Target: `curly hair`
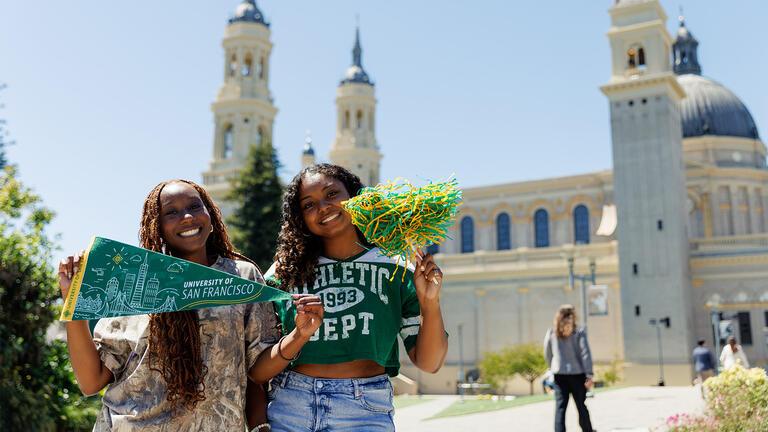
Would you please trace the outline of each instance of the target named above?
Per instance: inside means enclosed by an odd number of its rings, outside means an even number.
[[[201,359],[199,318],[196,310],[150,314],[149,326],[149,363],[151,368],[161,374],[167,386],[166,397],[175,416],[181,406],[189,410],[194,410],[198,402],[205,400],[205,389],[204,378],[209,370]],[[231,243],[223,222],[221,212],[204,189],[191,181],[177,179],[158,184],[148,195],[144,203],[139,234],[140,247],[153,251],[173,255],[162,235],[160,219],[161,206],[160,195],[165,186],[178,182],[187,184],[195,188],[210,215],[213,229],[206,241],[206,253],[210,256],[216,255],[232,259],[240,259],[254,263],[236,251]],[[155,356],[157,368],[152,365]]]
[[[569,304],[565,304],[560,306],[554,318],[554,324],[553,328],[556,336],[560,339],[565,339],[571,336],[575,330],[575,307]]]
[[[339,180],[344,186],[350,197],[357,196],[364,187],[359,177],[342,167],[337,165],[323,163],[309,166],[301,170],[286,187],[283,197],[281,230],[278,236],[278,244],[275,256],[276,267],[275,276],[283,290],[314,283],[316,275],[315,268],[324,249],[322,239],[309,231],[305,223],[300,203],[299,191],[304,178],[312,174],[321,174]],[[356,228],[359,240],[362,245],[368,248],[374,246],[365,239],[360,231]]]

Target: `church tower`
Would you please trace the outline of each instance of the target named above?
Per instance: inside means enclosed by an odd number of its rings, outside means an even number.
[[[243,0],[229,21],[222,44],[224,49],[223,85],[211,107],[214,117],[213,157],[207,172],[203,172],[203,184],[226,217],[233,212],[232,204],[223,201],[230,189],[230,180],[243,167],[251,147],[272,142],[273,121],[277,113],[269,88],[269,65],[271,48],[269,24],[253,0]]]
[[[302,169],[308,166],[310,166],[316,163],[315,153],[312,144],[312,139],[309,131],[307,131],[307,135],[305,140],[305,144],[302,152],[301,163]]]
[[[337,135],[329,153],[329,158],[332,163],[343,166],[359,176],[365,186],[375,186],[379,181],[379,169],[381,156],[375,138],[375,110],[377,101],[374,94],[374,84],[364,70],[362,64],[362,52],[359,36],[359,28],[356,28],[355,44],[352,53],[352,64],[347,70],[338,88],[336,101],[337,111]]]
[[[682,136],[680,102],[685,95],[674,74],[670,63],[672,40],[665,27],[667,17],[657,0],[617,0],[609,10],[612,26],[607,33],[612,53],[612,70],[610,82],[600,88],[609,99],[612,135],[614,193],[618,216],[619,270],[627,379],[631,382],[644,381],[655,382],[658,375],[659,350],[656,329],[649,320],[670,317],[669,329],[662,325],[661,340],[667,373],[690,371],[690,354],[693,344],[689,243],[687,237],[685,175],[682,154]]]
[[[685,24],[682,14],[679,18],[680,26],[675,40],[673,46],[673,55],[674,59],[673,68],[674,72],[679,75],[688,74],[692,74],[701,75],[701,67],[698,61],[697,48],[698,50],[698,42],[688,30]]]

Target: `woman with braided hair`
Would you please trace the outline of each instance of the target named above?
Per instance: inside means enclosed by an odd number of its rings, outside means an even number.
[[[152,431],[244,431],[248,423],[260,432],[270,429],[266,417],[263,387],[257,385],[247,386],[248,377],[260,383],[282,370],[289,362],[282,358],[295,355],[322,322],[323,310],[318,297],[298,294],[293,299],[298,311],[295,322],[295,330],[281,339],[272,303],[243,304],[204,309],[102,319],[96,326],[92,338],[86,321],[67,321],[67,338],[72,366],[80,387],[85,395],[96,394],[109,384],[103,396],[103,407],[93,431],[122,431],[138,429]],[[256,265],[235,250],[230,242],[219,210],[203,188],[189,181],[175,180],[159,184],[149,194],[144,204],[139,237],[141,247],[180,258],[261,283],[265,283]],[[58,274],[62,295],[65,299],[73,277],[83,256],[83,252],[61,261]],[[249,399],[249,412],[246,420],[246,394],[262,401]]]

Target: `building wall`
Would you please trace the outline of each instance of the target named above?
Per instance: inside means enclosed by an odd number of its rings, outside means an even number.
[[[603,205],[609,203],[612,198],[612,188],[610,172],[578,176],[494,186],[485,188],[468,188],[463,191],[463,202],[454,225],[449,231],[449,239],[440,247],[440,251],[446,253],[461,253],[461,223],[466,216],[472,219],[474,230],[474,250],[498,251],[497,230],[497,217],[502,213],[509,214],[512,249],[523,247],[535,248],[534,215],[537,210],[544,209],[548,214],[550,247],[574,243],[574,226],[573,211],[579,205],[585,205],[589,211],[590,243],[599,243],[609,241],[603,237],[598,237],[594,233],[600,223]]]
[[[724,313],[724,319],[733,320],[735,335],[752,365],[764,366],[768,365],[768,287],[765,281],[768,277],[768,253],[756,245],[768,243],[768,235],[755,235],[739,238],[744,254],[728,256],[724,254],[712,255],[710,251],[716,247],[718,243],[709,243],[695,252],[692,259],[694,302],[698,310],[695,323],[696,336],[707,340],[709,347],[714,351],[715,344],[711,314],[713,310]],[[735,315],[739,313],[748,313],[751,342],[743,340],[741,332],[748,329],[743,329]],[[719,306],[712,306],[713,302]]]
[[[461,362],[464,372],[475,368],[486,352],[495,351],[521,343],[531,343],[541,346],[546,332],[552,325],[554,315],[559,306],[566,303],[574,304],[581,312],[581,284],[577,280],[573,291],[569,287],[567,261],[560,255],[569,251],[577,255],[575,269],[576,275],[589,275],[589,258],[596,260],[596,284],[608,286],[608,314],[601,316],[589,316],[587,321],[588,335],[593,357],[597,363],[608,363],[622,353],[620,292],[618,283],[616,241],[587,245],[491,252],[480,251],[470,254],[439,254],[436,259],[444,272],[441,306],[446,330],[449,334],[449,344],[445,366],[435,375],[420,373],[412,366],[405,366],[401,372],[421,384],[422,392],[453,393],[458,379],[458,367]],[[528,392],[528,383],[522,380],[508,387],[507,392],[523,394]],[[411,365],[404,351],[400,356],[404,365]],[[463,328],[459,337],[459,324]]]

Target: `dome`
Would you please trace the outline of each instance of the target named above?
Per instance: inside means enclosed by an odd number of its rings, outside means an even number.
[[[756,125],[749,111],[739,98],[726,88],[714,81],[696,74],[678,75],[678,81],[686,93],[686,97],[681,102],[681,118],[684,138],[708,135],[741,137],[755,139],[759,139]]]
[[[352,64],[347,70],[341,82],[342,84],[354,82],[359,83],[372,84],[367,73],[365,72],[361,66],[356,65]]]
[[[266,26],[269,26],[260,10],[258,8],[254,0],[244,0],[236,9],[233,18],[229,20],[229,24],[236,22],[249,22],[262,24]]]
[[[315,153],[313,148],[312,147],[312,139],[310,135],[310,131],[308,130],[306,131],[307,135],[305,139],[305,145],[304,145],[302,154],[305,155],[309,155],[314,156]]]
[[[694,39],[693,37],[687,28],[684,24],[684,21],[681,20],[681,24],[678,30],[675,41],[678,42],[689,41]]]
[[[359,28],[356,28],[356,34],[355,43],[352,52],[353,61],[351,66],[347,70],[343,78],[340,83],[340,85],[351,83],[356,83],[367,84],[373,86],[374,84],[370,79],[368,75],[363,68],[362,63],[362,50],[359,38]]]

